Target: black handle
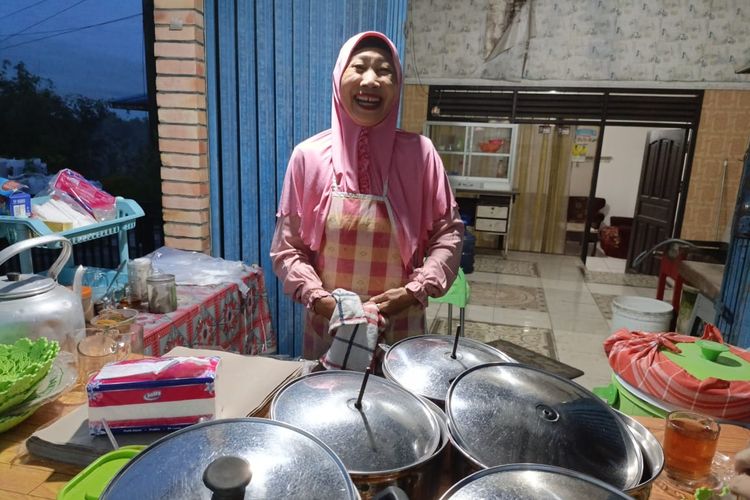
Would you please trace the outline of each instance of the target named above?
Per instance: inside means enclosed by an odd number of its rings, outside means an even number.
[[[456,332],[453,346],[451,356],[452,359],[456,359],[456,355],[460,334],[461,336],[461,329],[460,325],[456,328]]]
[[[245,495],[245,490],[251,479],[252,475],[250,468],[250,464],[245,460],[239,457],[231,456],[224,456],[216,459],[209,464],[204,471],[203,478],[203,482],[213,493],[212,500],[243,500]]]
[[[365,372],[362,384],[359,393],[358,397],[355,403],[355,407],[360,410],[362,406],[361,402],[363,397],[367,382],[371,372],[371,368],[369,366]]]

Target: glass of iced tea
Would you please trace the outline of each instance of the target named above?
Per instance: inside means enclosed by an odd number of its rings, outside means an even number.
[[[663,446],[665,458],[664,468],[670,478],[677,482],[689,486],[693,486],[709,482],[713,458],[716,451],[720,429],[719,425],[713,418],[700,414],[687,411],[673,411],[667,415]]]

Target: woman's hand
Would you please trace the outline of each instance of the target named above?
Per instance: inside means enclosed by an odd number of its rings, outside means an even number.
[[[392,316],[397,314],[407,308],[418,303],[416,297],[404,287],[389,289],[381,294],[371,297],[369,301],[376,303],[381,314],[385,316]]]
[[[729,485],[731,492],[742,498],[750,498],[750,447],[738,452],[735,456],[735,471],[739,474],[730,481]]]
[[[327,296],[319,299],[315,301],[313,308],[314,312],[318,315],[322,316],[329,320],[334,312],[336,305],[336,300],[331,296]]]

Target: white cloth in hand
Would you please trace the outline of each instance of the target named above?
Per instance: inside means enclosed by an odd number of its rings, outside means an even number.
[[[358,371],[364,371],[371,365],[382,331],[383,321],[378,311],[377,305],[371,302],[362,303],[358,295],[352,292],[342,289],[337,289],[332,292],[332,296],[336,301],[336,306],[329,323],[329,333],[333,335],[332,344],[328,351],[321,357],[320,361],[326,369],[342,369]]]

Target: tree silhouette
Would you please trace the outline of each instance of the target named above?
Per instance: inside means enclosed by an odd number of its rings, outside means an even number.
[[[148,135],[149,129],[147,119],[124,120],[111,110],[105,101],[80,96],[62,97],[56,93],[52,82],[29,72],[22,61],[13,66],[7,59],[0,67],[0,157],[13,158],[39,158],[47,164],[50,174],[65,168],[76,170],[87,178],[101,181],[112,194],[134,198],[145,202],[158,200],[160,194],[158,156],[152,150]]]

